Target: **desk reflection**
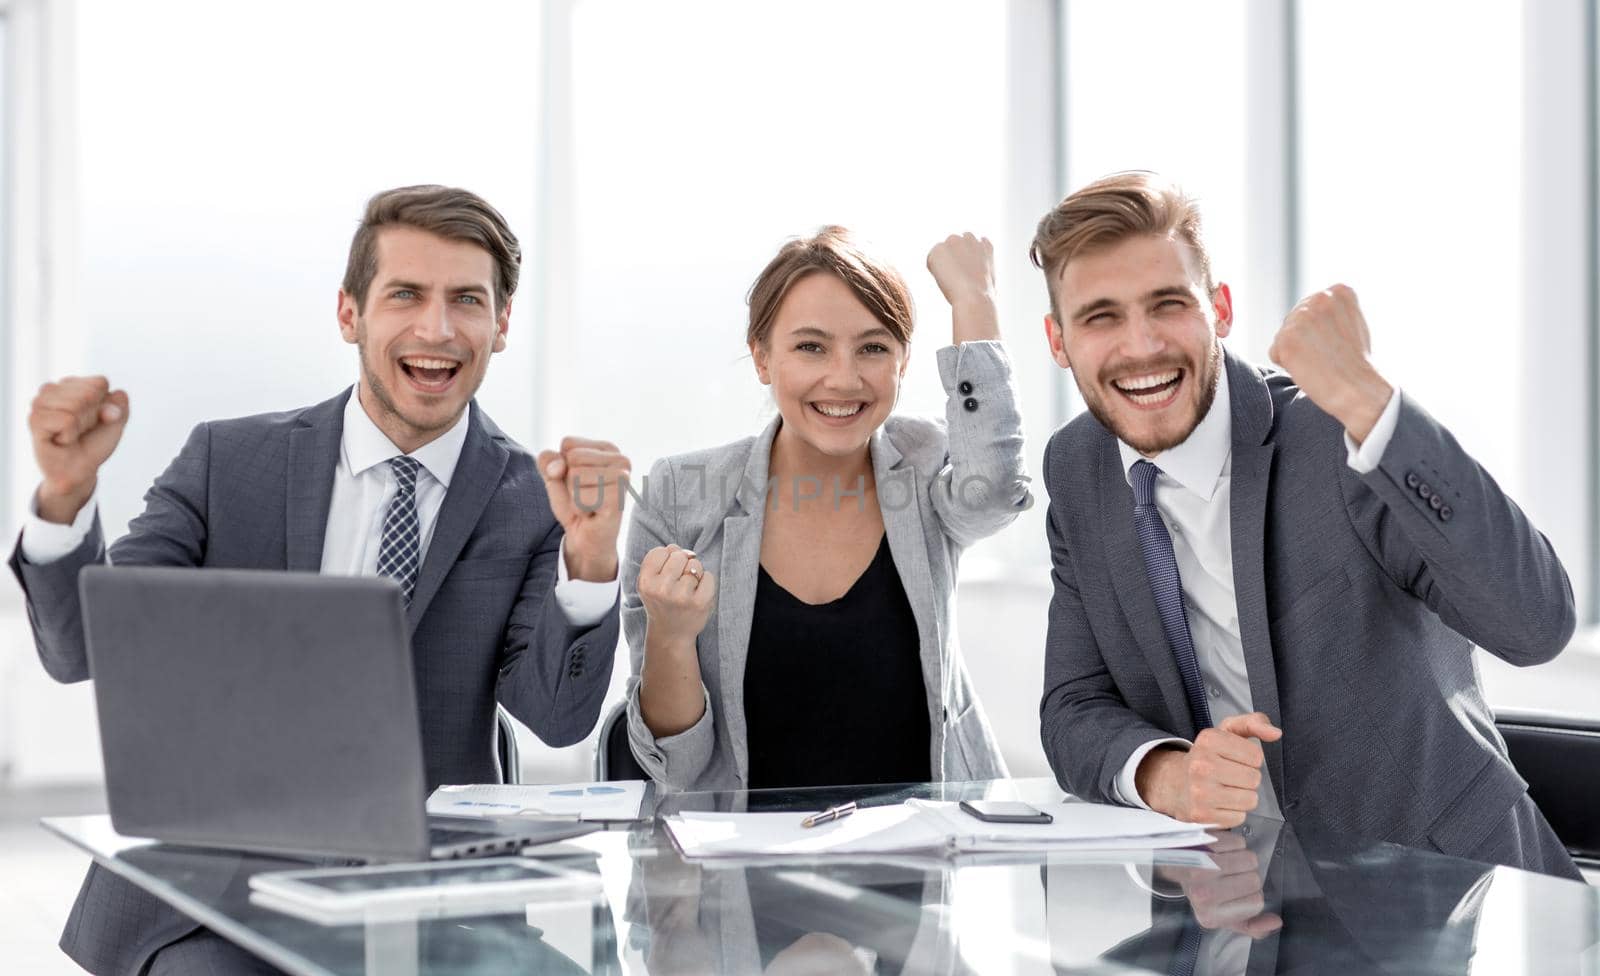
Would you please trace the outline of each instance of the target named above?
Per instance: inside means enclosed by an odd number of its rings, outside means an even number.
[[[1219,831],[1209,852],[1217,868],[1169,866],[1090,869],[1075,864],[1047,865],[1043,877],[1053,970],[1076,973],[1098,959],[1149,972],[1225,976],[1331,973],[1461,974],[1488,971],[1477,957],[1485,946],[1484,911],[1495,885],[1566,885],[1570,883],[1399,847],[1328,836],[1302,836],[1278,821],[1255,819],[1235,831]],[[1498,941],[1509,928],[1519,931],[1518,945],[1497,944],[1496,958],[1512,965],[1506,972],[1582,972],[1583,945],[1594,938],[1594,919],[1552,920],[1548,932],[1527,931],[1532,916],[1525,891],[1506,908],[1523,917],[1497,917],[1490,927]]]
[[[692,863],[666,852],[636,863],[627,919],[645,928],[642,939],[647,970],[653,976],[685,976],[709,973],[760,973],[772,976],[836,974],[967,973],[942,922],[949,895],[949,870],[939,866],[887,865],[881,861],[790,864]]]

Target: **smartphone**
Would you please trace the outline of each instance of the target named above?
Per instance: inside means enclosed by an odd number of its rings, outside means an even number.
[[[1048,824],[1054,822],[1051,815],[1023,802],[1013,801],[961,801],[959,805],[961,810],[982,821],[993,823],[1013,823]]]

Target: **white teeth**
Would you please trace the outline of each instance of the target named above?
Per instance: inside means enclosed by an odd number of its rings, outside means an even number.
[[[457,367],[458,363],[451,360],[416,357],[405,357],[401,362],[414,368],[429,369],[447,369]]]
[[[1159,393],[1141,394],[1129,394],[1129,398],[1136,404],[1145,405],[1156,403],[1163,399],[1169,394],[1164,391]]]
[[[1163,373],[1119,379],[1113,383],[1117,388],[1126,392],[1133,392],[1163,385],[1177,379],[1180,370],[1171,370]]]
[[[844,406],[815,403],[814,405],[819,411],[828,416],[841,418],[856,415],[862,408],[862,404],[856,404],[848,406]]]

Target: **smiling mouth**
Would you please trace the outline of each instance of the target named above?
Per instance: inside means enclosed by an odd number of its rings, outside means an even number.
[[[846,423],[863,414],[866,408],[867,404],[863,402],[849,402],[845,403],[812,401],[808,404],[812,410],[829,420],[838,423]]]
[[[1110,385],[1135,406],[1145,408],[1164,406],[1172,401],[1184,378],[1185,371],[1181,369],[1170,369],[1163,371],[1124,377],[1111,381]]]
[[[461,363],[456,360],[438,357],[409,356],[399,359],[401,369],[414,385],[428,392],[440,392],[449,387],[461,368]]]

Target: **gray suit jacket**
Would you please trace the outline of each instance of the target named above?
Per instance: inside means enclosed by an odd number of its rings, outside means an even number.
[[[1266,762],[1282,809],[1289,822],[1463,855],[1494,852],[1504,864],[1576,873],[1546,826],[1505,853],[1505,834],[1536,817],[1483,698],[1472,653],[1474,644],[1516,665],[1538,664],[1560,653],[1576,626],[1573,596],[1565,572],[1547,541],[1442,427],[1402,394],[1398,424],[1377,469],[1361,476],[1348,467],[1341,426],[1302,395],[1287,376],[1253,368],[1230,355],[1225,358],[1232,392],[1231,537],[1236,597],[1253,704],[1285,731],[1281,741],[1265,745]],[[1047,641],[1040,730],[1046,754],[1062,788],[1089,799],[1112,802],[1116,775],[1140,744],[1158,737],[1196,735],[1177,668],[1162,629],[1133,527],[1131,498],[1114,437],[1087,413],[1055,433],[1045,456],[1054,588]]]
[[[655,465],[634,509],[623,572],[623,623],[634,665],[626,699],[631,749],[651,778],[673,790],[737,789],[749,782],[744,679],[767,500],[769,454],[779,421],[775,420],[761,435],[716,448],[662,460]],[[1004,764],[960,659],[954,607],[957,568],[962,548],[1001,529],[1033,502],[1023,474],[1021,421],[1015,405],[1009,361],[1000,342],[984,341],[943,348],[937,353],[941,378],[948,395],[946,423],[892,416],[874,436],[870,449],[888,543],[917,624],[932,738],[930,764],[936,779],[957,780],[1004,777]],[[638,693],[647,617],[636,590],[640,562],[650,549],[671,543],[692,549],[718,580],[717,604],[696,645],[707,708],[699,723],[677,735],[656,739],[642,720]]]
[[[494,782],[497,777],[495,704],[497,700],[551,746],[575,745],[593,729],[607,688],[618,634],[617,615],[582,631],[570,626],[552,594],[562,530],[551,510],[533,457],[501,432],[473,403],[463,450],[439,515],[408,611],[428,784]],[[200,424],[146,496],[146,508],[108,552],[112,564],[319,571],[348,392],[303,410]],[[63,936],[63,948],[93,973],[133,970],[162,943],[152,932],[166,924],[181,934],[193,924],[113,875],[92,869]],[[50,675],[66,683],[89,678],[76,583],[79,569],[108,558],[98,523],[78,551],[46,566],[29,565],[14,551],[10,564],[23,587],[40,657]]]

